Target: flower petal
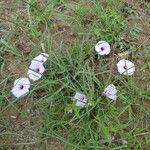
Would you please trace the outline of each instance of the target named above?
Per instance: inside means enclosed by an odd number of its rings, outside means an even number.
[[[48,57],[50,56],[46,53],[40,53],[46,57]]]
[[[109,95],[111,96],[106,96],[109,98],[115,101],[117,98],[117,96],[115,95]]]
[[[43,64],[44,63],[47,61],[47,58],[49,55],[45,53],[41,53],[41,54],[34,58],[31,62],[39,62]]]
[[[16,79],[14,82],[14,86],[17,84],[24,84],[29,88],[30,87],[30,83],[29,79],[25,77],[23,77]]]
[[[15,88],[15,87],[10,91],[12,92],[14,96],[18,98],[28,93],[29,91],[28,87],[27,89],[26,87],[25,89],[21,91],[21,89],[19,92],[18,88]]]
[[[78,92],[77,92],[74,97],[74,99],[81,101],[83,101],[84,100],[86,96],[85,95]]]
[[[80,107],[84,107],[85,105],[86,104],[80,101],[77,101],[76,104],[76,106]]]
[[[34,81],[35,81],[39,80],[42,76],[42,74],[38,73],[37,73],[34,71],[29,69],[27,73],[30,79]]]

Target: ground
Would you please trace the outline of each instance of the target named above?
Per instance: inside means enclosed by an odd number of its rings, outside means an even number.
[[[150,144],[150,91],[150,82],[149,78],[150,66],[149,55],[150,39],[150,5],[149,1],[131,0],[117,1],[119,0],[104,0],[100,1],[96,0],[29,0],[24,1],[20,0],[2,0],[0,3],[0,32],[1,36],[0,59],[0,122],[0,149],[5,150],[38,150],[61,150],[65,149],[70,150],[75,149],[79,150],[110,149],[138,149],[149,150]],[[27,96],[18,99],[13,96],[11,92],[14,80],[22,76],[27,76],[26,73],[30,64],[31,60],[41,52],[40,43],[44,43],[46,51],[49,55],[48,61],[45,63],[46,71],[40,80],[32,83],[31,89]],[[68,114],[67,111],[71,105],[71,99],[76,92],[80,92],[85,94],[92,105],[84,109],[79,109],[75,107],[73,114]],[[135,74],[130,77],[121,76],[117,71],[116,64],[122,58],[128,59],[135,63],[136,69]],[[100,40],[107,40],[111,45],[112,50],[111,54],[105,57],[98,56],[94,49],[95,44]],[[116,103],[104,97],[102,93],[104,88],[111,83],[116,85],[118,92],[118,97]],[[128,141],[128,145],[123,145],[122,140]]]

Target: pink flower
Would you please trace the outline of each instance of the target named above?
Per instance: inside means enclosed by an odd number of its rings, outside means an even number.
[[[45,69],[42,63],[34,61],[34,63],[33,61],[29,67],[29,69],[27,73],[28,74],[30,79],[34,81],[39,80],[42,76],[43,72],[44,74]]]
[[[112,84],[110,85],[104,89],[104,92],[103,92],[105,96],[113,100],[116,100],[117,98],[116,94],[117,92],[116,87]]]
[[[95,46],[95,50],[97,51],[99,55],[108,55],[110,53],[111,49],[111,48],[108,42],[104,41],[99,41]]]
[[[24,95],[29,92],[30,84],[30,83],[29,79],[25,77],[20,77],[22,78],[17,79],[14,81],[14,85],[11,91],[14,96],[18,98],[22,96],[23,95]]]
[[[121,74],[125,75],[129,75],[129,76],[134,74],[135,70],[135,66],[132,62],[128,60],[123,59],[119,61],[117,65],[118,72]]]
[[[34,62],[41,62],[42,64],[46,62],[49,55],[45,53],[41,53],[41,54],[34,58],[31,63]]]
[[[83,107],[84,107],[86,102],[87,102],[86,96],[78,92],[77,92],[74,97],[75,100],[77,100],[76,105],[76,106]]]

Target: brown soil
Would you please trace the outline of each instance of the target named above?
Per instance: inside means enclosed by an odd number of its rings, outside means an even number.
[[[63,19],[64,18],[58,18],[60,19],[56,19],[53,23],[54,26],[51,32],[52,36],[52,46],[54,50],[58,50],[56,49],[62,50],[64,49],[63,45],[70,44],[75,44],[76,40],[77,40],[76,37],[75,32],[74,34],[70,27]]]

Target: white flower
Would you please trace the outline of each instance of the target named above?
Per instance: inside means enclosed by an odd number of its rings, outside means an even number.
[[[113,100],[116,100],[117,98],[116,94],[117,92],[116,87],[112,84],[110,85],[104,89],[104,92],[103,92],[105,96]]]
[[[117,65],[118,72],[121,74],[125,75],[129,75],[130,76],[131,74],[132,76],[135,71],[135,66],[132,62],[128,60],[123,59],[119,61]]]
[[[14,86],[11,91],[15,97],[19,98],[21,96],[29,92],[30,84],[30,83],[29,79],[25,77],[21,77],[21,78],[15,80],[14,82]]]
[[[99,55],[108,55],[110,53],[111,49],[111,48],[108,42],[104,41],[99,41],[95,46],[95,50],[97,51]]]
[[[45,70],[45,69],[42,63],[38,62],[34,62],[36,61],[32,62],[30,66],[29,65],[29,69],[27,73],[28,74],[30,79],[34,81],[39,80],[42,76],[42,75]]]
[[[34,58],[31,63],[34,62],[41,62],[42,64],[45,63],[49,55],[45,53],[41,53],[41,54]]]
[[[86,96],[78,92],[77,92],[74,97],[75,100],[77,100],[76,105],[76,106],[83,107],[84,107],[86,102],[87,102]]]

